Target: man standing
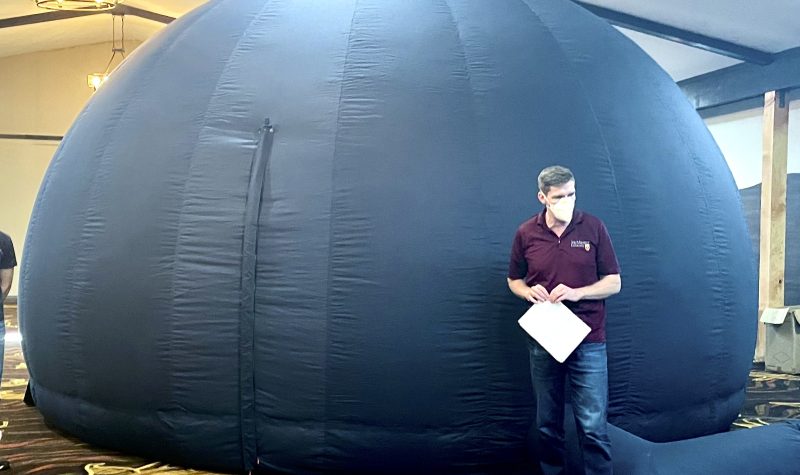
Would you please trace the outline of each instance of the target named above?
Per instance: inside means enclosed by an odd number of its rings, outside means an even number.
[[[10,291],[14,273],[14,268],[17,264],[13,244],[9,236],[0,231],[0,381],[2,381],[4,358],[5,328],[3,306]],[[7,460],[0,460],[0,471],[10,470],[11,466]]]
[[[10,291],[14,273],[14,268],[17,264],[13,244],[9,236],[0,231],[0,380],[2,379],[4,354],[5,326],[3,312],[3,305]]]
[[[612,473],[610,443],[607,434],[608,378],[605,333],[605,299],[621,290],[620,268],[607,229],[598,218],[575,209],[575,180],[571,170],[561,166],[552,166],[541,171],[538,178],[538,198],[545,209],[518,227],[512,248],[508,276],[508,286],[515,295],[534,304],[541,302],[562,302],[591,328],[591,332],[570,357],[563,363],[559,363],[534,340],[529,338],[530,365],[537,407],[536,423],[539,439],[539,457],[542,470],[546,475],[563,473],[565,466],[564,415],[564,396],[565,380],[570,385],[573,410],[587,475]]]

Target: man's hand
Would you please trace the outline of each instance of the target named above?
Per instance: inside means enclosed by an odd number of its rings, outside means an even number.
[[[14,268],[8,269],[0,269],[0,305],[6,299],[10,291],[13,280],[14,274]]]
[[[551,295],[547,291],[542,285],[537,284],[537,285],[528,288],[527,292],[525,294],[525,299],[532,303],[539,303],[544,302],[550,299]]]
[[[509,288],[516,296],[525,300],[531,303],[540,303],[548,301],[550,299],[550,295],[547,291],[545,287],[539,284],[534,286],[528,286],[523,279],[515,279],[507,278]]]
[[[583,298],[583,292],[579,289],[574,289],[567,286],[563,284],[559,284],[549,295],[549,300],[554,303],[561,302],[565,300],[568,301],[577,302]]]

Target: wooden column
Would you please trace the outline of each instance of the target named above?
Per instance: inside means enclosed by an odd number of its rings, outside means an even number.
[[[759,295],[759,318],[765,307],[782,307],[784,302],[785,245],[786,235],[786,203],[789,105],[785,91],[772,91],[765,94],[763,130],[763,149],[760,230]],[[765,325],[759,322],[755,361],[764,362],[765,340]]]

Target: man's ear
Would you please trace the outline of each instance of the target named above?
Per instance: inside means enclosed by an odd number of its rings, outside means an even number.
[[[540,191],[537,194],[537,196],[541,204],[546,206],[546,198],[544,194]]]

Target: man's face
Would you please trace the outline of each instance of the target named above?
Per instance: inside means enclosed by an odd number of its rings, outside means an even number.
[[[570,198],[575,196],[575,182],[572,180],[561,186],[556,187],[554,186],[549,189],[546,195],[540,191],[538,194],[539,201],[544,205],[555,205],[561,198]]]

